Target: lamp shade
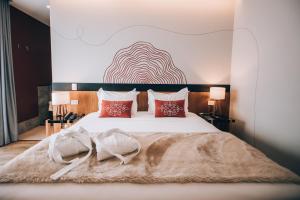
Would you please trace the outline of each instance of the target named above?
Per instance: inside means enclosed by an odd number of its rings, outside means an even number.
[[[223,87],[210,87],[210,99],[217,100],[221,100],[225,99],[225,88]]]
[[[52,95],[52,105],[62,105],[69,104],[70,102],[69,92],[53,92]]]

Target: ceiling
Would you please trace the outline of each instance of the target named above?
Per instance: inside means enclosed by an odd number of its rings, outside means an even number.
[[[49,26],[50,24],[50,8],[49,10],[46,6],[49,4],[49,0],[12,0],[11,3],[12,6],[20,10],[36,19],[41,22]]]

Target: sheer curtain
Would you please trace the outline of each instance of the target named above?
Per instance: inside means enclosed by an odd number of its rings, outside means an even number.
[[[11,36],[10,13],[10,8],[8,0],[0,0],[0,146],[8,144],[17,140],[18,135],[17,131],[16,100],[13,69],[12,53]]]

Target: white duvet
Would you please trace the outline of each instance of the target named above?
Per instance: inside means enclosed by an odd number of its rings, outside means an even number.
[[[129,132],[166,132],[168,133],[173,132],[177,133],[204,132],[218,132],[220,131],[211,124],[207,122],[203,119],[193,113],[187,113],[186,118],[156,118],[151,114],[147,112],[139,112],[132,118],[99,118],[99,113],[95,112],[89,114],[73,125],[70,129],[79,129],[77,128],[82,127],[90,132],[101,132],[106,131],[113,128],[118,128],[124,131]]]

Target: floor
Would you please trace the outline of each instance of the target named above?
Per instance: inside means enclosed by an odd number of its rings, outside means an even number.
[[[36,127],[30,130],[19,135],[19,140],[41,140],[45,138],[46,137],[45,134],[45,126],[40,126]]]
[[[6,163],[10,160],[17,156],[19,154],[23,152],[27,149],[39,142],[40,141],[32,141],[26,140],[28,141],[19,141],[8,145],[0,148],[0,166],[4,165]]]
[[[6,163],[10,160],[12,159],[19,154],[23,152],[27,149],[38,143],[38,142],[46,137],[45,134],[45,127],[43,126],[39,126],[37,127],[32,129],[19,135],[19,141],[0,148],[0,166],[4,165]]]

